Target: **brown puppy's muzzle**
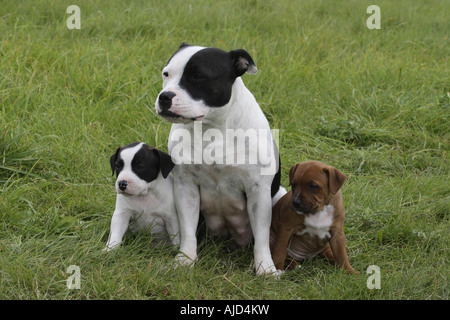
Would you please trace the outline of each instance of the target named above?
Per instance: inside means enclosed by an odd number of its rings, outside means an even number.
[[[302,205],[303,203],[300,197],[293,197],[291,204],[293,210],[297,212],[303,212],[303,207]]]
[[[292,209],[296,212],[300,214],[307,214],[315,212],[317,208],[315,204],[308,201],[300,194],[295,194],[292,199],[291,204]]]

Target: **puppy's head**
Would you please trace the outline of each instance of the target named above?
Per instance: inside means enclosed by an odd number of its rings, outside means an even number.
[[[127,195],[145,195],[150,187],[152,182],[157,179],[160,172],[163,178],[167,178],[174,165],[169,155],[155,148],[150,147],[146,144],[137,142],[128,145],[124,147],[119,147],[110,159],[110,163],[113,175],[117,174],[116,182],[115,184],[117,193]]]
[[[324,206],[328,204],[331,199],[332,195],[336,194],[346,180],[346,175],[341,172],[337,169],[317,161],[310,161],[297,164],[291,167],[289,175],[289,182],[292,188],[292,193],[291,204],[293,210],[300,214],[308,214],[315,213],[322,210]]]
[[[257,69],[251,56],[244,49],[234,50],[228,52],[215,48],[208,48],[183,44],[173,55],[162,72],[163,80],[163,89],[158,96],[155,105],[157,113],[168,121],[184,123],[203,120],[210,112],[228,104],[232,94],[232,86],[236,79],[245,73],[255,74]]]

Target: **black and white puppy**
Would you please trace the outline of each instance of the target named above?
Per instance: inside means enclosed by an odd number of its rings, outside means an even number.
[[[105,250],[109,251],[120,244],[129,226],[132,231],[148,230],[153,234],[158,242],[179,245],[179,225],[173,197],[173,177],[169,174],[174,165],[169,155],[144,143],[136,142],[120,148],[111,156],[110,161],[113,175],[117,174],[115,186],[117,192],[116,207],[111,222],[111,230]]]
[[[276,146],[267,120],[254,97],[244,84],[241,77],[245,73],[254,74],[258,71],[252,57],[243,49],[228,52],[215,48],[208,48],[183,44],[174,54],[162,71],[163,81],[163,89],[158,96],[155,106],[157,112],[161,117],[173,123],[168,146],[172,158],[177,164],[174,170],[174,188],[175,202],[180,223],[180,253],[176,258],[181,264],[190,265],[197,260],[197,250],[196,231],[200,210],[204,217],[210,234],[217,236],[231,236],[239,246],[243,247],[254,239],[254,266],[258,274],[276,273],[276,269],[272,260],[269,245],[269,231],[271,220],[272,205],[287,192],[280,184],[280,170],[278,150]],[[263,161],[261,155],[267,151],[269,161]],[[234,145],[234,140],[241,140],[241,148]],[[245,161],[234,161],[235,156]],[[258,159],[251,163],[250,159]]]

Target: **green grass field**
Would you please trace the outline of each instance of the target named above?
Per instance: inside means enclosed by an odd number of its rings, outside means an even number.
[[[86,1],[9,1],[0,3],[0,299],[436,299],[449,299],[449,213],[450,209],[449,158],[450,73],[449,6],[446,0],[416,1],[221,1]],[[220,243],[207,242],[199,247],[199,261],[193,269],[171,267],[176,250],[149,248],[150,235],[127,234],[123,245],[116,251],[107,254],[101,251],[106,242],[115,201],[114,181],[109,165],[109,158],[118,146],[141,140],[166,151],[170,124],[155,113],[154,102],[162,86],[161,71],[168,59],[182,42],[227,50],[244,48],[251,54],[259,70],[256,76],[244,75],[243,80],[255,96],[273,128],[279,129],[282,166],[282,183],[287,186],[290,166],[304,160],[320,160],[336,167],[349,176],[342,190],[346,209],[345,229],[350,262],[361,274],[349,275],[320,259],[306,260],[301,269],[286,273],[280,280],[256,275],[252,268],[253,250],[228,253]],[[66,7],[76,3],[81,9],[81,30],[68,30]],[[381,30],[368,30],[366,7],[376,3],[381,9]],[[377,264],[381,273],[381,289],[368,290],[366,268]],[[69,265],[80,266],[81,288],[69,290],[66,285]]]

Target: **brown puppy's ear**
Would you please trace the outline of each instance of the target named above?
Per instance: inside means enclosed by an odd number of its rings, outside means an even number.
[[[329,187],[332,194],[336,194],[342,186],[346,180],[347,176],[337,169],[333,167],[330,166],[323,169],[323,170],[327,175],[329,179]]]
[[[293,165],[290,170],[289,175],[289,186],[291,186],[294,178],[295,172],[299,164],[295,164],[297,165]]]
[[[119,147],[116,151],[110,158],[110,163],[112,171],[112,175],[114,176],[115,170],[115,163],[119,154],[121,149],[123,148]]]
[[[163,178],[167,178],[168,175],[171,171],[175,165],[173,161],[172,160],[170,155],[155,148],[154,150],[156,153],[159,159],[160,163],[160,169],[163,176]]]

